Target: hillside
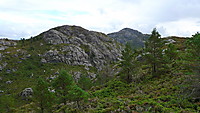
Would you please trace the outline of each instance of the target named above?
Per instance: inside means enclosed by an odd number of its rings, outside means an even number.
[[[121,55],[121,46],[112,39],[102,33],[87,30],[81,27],[75,26],[70,26],[67,25],[54,28],[44,32],[37,36],[26,40],[22,39],[18,41],[5,39],[0,39],[0,95],[12,95],[16,97],[26,88],[32,88],[35,86],[36,82],[39,77],[51,80],[51,78],[55,78],[59,73],[60,69],[65,69],[69,71],[73,76],[76,81],[83,75],[93,80],[97,77],[97,72],[102,70],[104,66],[108,65],[114,62],[118,61]],[[23,105],[25,101],[19,101],[18,106]]]
[[[121,30],[120,31],[108,34],[108,36],[123,44],[126,44],[127,42],[130,43],[133,48],[140,48],[144,47],[144,44],[147,39],[148,39],[149,35],[145,34],[143,34],[140,32],[139,31],[128,28],[125,28]]]
[[[195,35],[191,38],[177,37],[172,36],[170,37],[160,38],[156,29],[152,32],[151,37],[127,28],[120,31],[122,34],[117,36],[124,36],[124,32],[127,37],[122,40],[119,38],[122,43],[132,39],[131,37],[135,37],[139,49],[134,51],[129,45],[123,46],[110,37],[100,32],[90,31],[78,26],[72,26],[64,25],[45,31],[39,35],[26,40],[24,39],[18,40],[0,39],[0,112],[17,113],[33,113],[42,112],[47,113],[51,112],[56,113],[144,113],[168,113],[172,112],[179,113],[195,113],[200,111],[199,82],[199,53],[200,34]],[[144,40],[147,46],[141,49],[144,45]]]

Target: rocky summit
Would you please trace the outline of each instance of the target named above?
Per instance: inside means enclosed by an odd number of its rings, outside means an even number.
[[[139,48],[144,47],[144,43],[149,37],[149,35],[148,34],[144,34],[136,30],[134,30],[129,28],[125,28],[121,30],[120,31],[108,34],[108,36],[123,44],[126,44],[127,42],[131,44],[132,48]]]
[[[56,62],[62,62],[71,65],[80,65],[88,67],[96,67],[96,68],[101,70],[103,66],[115,61],[116,61],[120,58],[121,54],[121,47],[115,41],[104,34],[102,33],[87,30],[81,27],[76,26],[72,26],[64,25],[66,26],[62,26],[51,29],[41,34],[42,39],[49,44],[55,45],[50,48],[50,50],[45,52],[42,56],[42,61],[47,63]],[[59,48],[55,48],[58,47],[59,45]]]
[[[26,76],[31,77],[35,75],[40,76],[38,75],[53,76],[61,68],[66,68],[70,70],[70,66],[77,66],[75,72],[79,72],[83,69],[88,73],[85,75],[89,75],[94,76],[91,78],[95,78],[95,75],[89,72],[96,70],[100,71],[103,67],[119,60],[121,56],[122,46],[113,39],[102,33],[93,31],[90,31],[78,26],[72,26],[66,25],[53,28],[38,35],[29,39],[14,40],[2,39],[0,41],[0,72],[1,78],[6,81],[2,81],[5,82],[11,79],[3,79],[9,77],[5,75],[14,76]],[[49,72],[44,73],[48,70]],[[78,75],[80,79],[80,74]],[[56,65],[58,66],[51,66]]]

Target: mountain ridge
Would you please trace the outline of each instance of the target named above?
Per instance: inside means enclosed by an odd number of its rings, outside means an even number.
[[[187,94],[191,95],[194,90],[186,82],[190,82],[192,71],[189,67],[195,63],[191,62],[187,60],[190,54],[191,48],[188,48],[186,42],[190,41],[189,39],[173,36],[160,39],[165,43],[159,50],[163,50],[161,56],[163,56],[161,60],[165,60],[161,69],[164,71],[157,76],[151,75],[151,68],[150,63],[145,61],[147,59],[137,60],[141,55],[145,55],[146,51],[139,51],[129,55],[121,53],[124,48],[122,44],[102,33],[88,30],[78,26],[73,26],[65,25],[50,29],[36,36],[29,39],[14,40],[0,39],[0,112],[15,112],[19,113],[24,112],[38,112],[44,110],[44,111],[77,113],[86,112],[98,112],[102,113],[113,112],[122,112],[126,113],[133,112],[197,112],[200,110],[199,101],[189,98]],[[147,38],[142,39],[143,34],[137,30],[133,30],[128,28],[123,28],[120,32],[122,36],[127,35],[125,42],[137,39],[141,42],[145,42]],[[75,81],[74,86],[67,90],[60,88],[68,83],[64,83],[61,87],[55,87],[55,81],[59,79],[59,77],[64,75],[73,77],[71,81]],[[51,107],[42,108],[40,103],[46,98],[37,99],[37,94],[41,97],[49,97],[48,92],[51,92],[55,97],[44,102],[44,104],[49,104],[46,102],[52,102]],[[35,89],[39,86],[37,83],[40,78],[46,84],[45,88]],[[60,95],[59,92],[65,92],[70,93],[70,97],[67,93],[66,101],[61,102],[56,100],[62,100],[64,95]],[[89,94],[84,101],[79,91],[84,92]],[[131,73],[132,82],[128,83],[126,81],[127,75]],[[130,48],[124,50],[130,53],[132,53]],[[117,62],[119,61],[126,61],[129,63]],[[182,89],[187,88],[187,93]],[[65,80],[63,78],[59,80],[61,82]],[[61,70],[67,72],[63,74]],[[46,89],[47,92],[42,92]],[[141,44],[139,48],[143,47]]]
[[[131,48],[140,48],[144,47],[144,43],[149,37],[149,35],[148,34],[144,34],[140,32],[137,30],[136,30],[129,28],[124,28],[120,30],[120,31],[107,34],[110,37],[123,44],[126,44],[127,42],[131,44],[130,45],[133,47]]]
[[[55,27],[29,39],[14,40],[2,39],[0,41],[0,88],[1,90],[0,95],[5,94],[10,94],[17,95],[26,88],[30,87],[34,87],[36,81],[39,77],[47,79],[56,77],[60,69],[64,69],[68,70],[73,75],[74,79],[78,81],[83,75],[86,76],[92,80],[96,79],[97,75],[97,72],[102,70],[105,66],[113,63],[119,60],[121,55],[121,45],[114,40],[102,33],[87,30],[81,27],[65,25],[63,26]]]

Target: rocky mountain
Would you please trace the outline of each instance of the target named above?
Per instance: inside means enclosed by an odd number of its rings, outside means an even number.
[[[113,39],[102,33],[88,30],[81,27],[64,25],[46,31],[37,36],[26,39],[16,40],[0,39],[0,113],[35,113],[39,112],[68,113],[92,113],[96,112],[101,113],[136,113],[149,112],[168,113],[172,112],[181,113],[196,113],[200,111],[199,88],[198,73],[199,65],[197,53],[199,43],[195,43],[200,39],[200,33],[191,38],[170,36],[161,39],[165,43],[161,48],[163,54],[151,59],[159,59],[165,62],[159,70],[160,71],[157,75],[152,75],[151,62],[144,59],[145,63],[135,60],[133,62],[129,60],[131,54],[123,54],[126,56],[121,61],[121,66],[114,63],[119,60],[121,56],[122,44],[118,43],[132,42],[132,47],[142,47],[148,36],[134,30],[126,28],[116,33],[108,34],[117,37]],[[133,59],[140,58],[141,54],[146,55],[146,51],[141,51],[140,55],[134,55]],[[127,79],[131,79],[131,82],[127,82]],[[132,76],[129,77],[130,71]],[[150,58],[152,53],[149,53]],[[125,38],[119,38],[123,36]]]
[[[22,39],[18,41],[5,39],[0,39],[0,94],[18,94],[26,88],[30,88],[34,86],[35,82],[38,77],[42,77],[50,80],[54,78],[58,75],[60,69],[65,69],[69,71],[73,75],[76,80],[80,78],[80,76],[85,75],[92,79],[96,78],[96,72],[102,70],[103,67],[112,63],[118,61],[121,55],[121,46],[115,40],[100,32],[90,31],[78,26],[71,26],[65,25],[54,28],[42,33],[39,35],[26,40]]]
[[[42,60],[46,62],[62,62],[71,65],[80,65],[88,67],[95,67],[98,69],[102,69],[102,66],[114,61],[117,61],[120,56],[120,52],[121,48],[120,48],[119,44],[115,43],[114,40],[113,40],[102,33],[91,31],[89,31],[83,28],[75,26],[61,26],[50,30],[42,34],[42,39],[49,44],[56,45],[63,45],[58,48],[54,48],[54,47],[50,50],[45,52],[42,56],[43,58]]]
[[[121,30],[120,31],[108,34],[108,36],[123,44],[126,44],[127,42],[130,43],[133,48],[139,48],[144,47],[144,43],[149,37],[149,35],[145,34],[143,34],[140,32],[139,31],[128,28],[125,28]]]
[[[112,39],[102,33],[91,31],[85,29],[77,26],[72,26],[64,25],[66,26],[62,26],[51,29],[41,34],[26,41],[23,41],[23,43],[30,41],[31,43],[35,41],[40,42],[39,47],[42,48],[47,45],[50,45],[48,49],[50,49],[48,51],[44,51],[44,53],[39,52],[42,64],[43,63],[58,63],[60,62],[65,63],[71,65],[80,65],[88,67],[95,67],[99,69],[103,68],[102,67],[110,62],[117,61],[120,56],[121,56],[120,52],[121,48],[119,44],[118,44]],[[1,40],[0,43],[0,50],[5,50],[10,46],[16,46],[17,44],[16,42],[12,41]],[[31,44],[30,47],[34,48]],[[28,52],[27,50],[25,53]]]

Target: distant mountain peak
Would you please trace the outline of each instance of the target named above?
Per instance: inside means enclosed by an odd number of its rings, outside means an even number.
[[[123,28],[123,29],[117,32],[112,33],[108,34],[108,36],[123,44],[127,43],[128,42],[132,44],[130,45],[134,48],[140,48],[144,46],[144,43],[145,41],[149,36],[138,31],[130,28]]]
[[[123,29],[119,31],[120,33],[120,31],[123,32],[125,31],[130,32],[138,32],[142,34],[142,33],[137,30],[129,28],[123,28]]]

